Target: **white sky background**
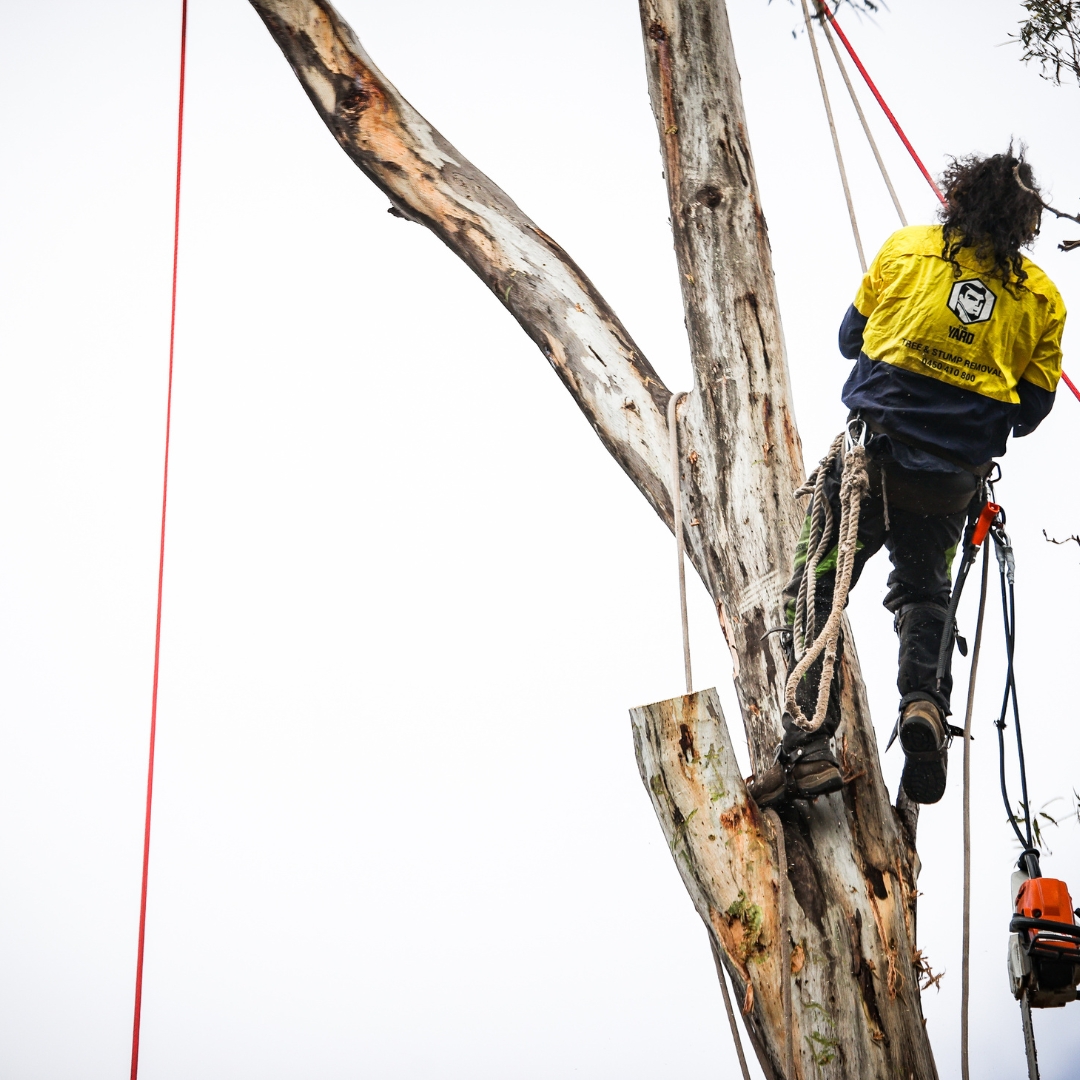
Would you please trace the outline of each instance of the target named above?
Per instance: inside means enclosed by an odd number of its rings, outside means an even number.
[[[626,708],[677,694],[682,685],[672,538],[602,448],[539,353],[488,291],[426,231],[387,215],[385,200],[334,144],[256,14],[241,0],[191,0],[179,320],[142,1076],[166,1078],[477,1078],[733,1076],[735,1067],[709,950],[636,773]],[[0,1076],[14,1080],[125,1076],[129,1048],[150,689],[167,343],[179,2],[0,3],[3,250],[0,262]],[[608,298],[670,387],[690,386],[687,350],[635,4],[608,0],[525,3],[342,0],[340,7],[385,73],[420,111],[569,250]],[[731,12],[756,164],[770,229],[805,457],[816,461],[843,420],[835,332],[859,276],[808,48],[793,6],[736,0]],[[1002,43],[1020,16],[1015,0],[898,0],[875,24],[844,23],[932,172],[952,153],[1000,150],[1017,135],[1058,205],[1075,208],[1080,191],[1080,88],[1047,86]],[[1035,805],[1071,793],[1080,550],[1047,546],[1040,535],[1078,532],[1078,405],[1065,392],[1044,428],[1009,451],[1001,487],[1019,559],[1019,676]],[[993,726],[1002,681],[999,615],[992,599],[976,726],[972,1074],[1002,1080],[1023,1073],[1019,1010],[1006,991],[1005,951],[1012,845],[999,803]],[[959,1076],[960,747],[946,800],[922,814],[919,941],[945,980],[923,1000],[943,1079]],[[851,607],[882,743],[895,712],[895,637],[880,601],[888,565],[883,553],[862,580]],[[831,80],[868,253],[897,225],[838,80]],[[727,659],[704,588],[691,583],[696,685],[718,685],[738,729]],[[1076,1005],[1036,1017],[1044,1080],[1076,1076]],[[867,98],[866,105],[911,221],[931,220],[935,199]],[[1080,229],[1047,221],[1035,255],[1080,312],[1080,258],[1054,249]],[[1080,888],[1080,827],[1056,829],[1044,869]],[[884,767],[894,790],[902,761],[894,749]],[[961,630],[973,631],[971,586]]]

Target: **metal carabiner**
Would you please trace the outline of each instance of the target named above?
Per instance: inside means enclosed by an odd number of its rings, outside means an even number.
[[[845,430],[845,455],[850,453],[855,446],[865,447],[868,431],[867,423],[859,417],[855,417],[848,421]],[[853,427],[860,429],[858,435],[853,434]]]
[[[995,544],[995,550],[1000,572],[1006,575],[1007,580],[1010,585],[1015,584],[1015,571],[1016,567],[1014,551],[1009,537],[1003,527],[996,525],[989,530]]]

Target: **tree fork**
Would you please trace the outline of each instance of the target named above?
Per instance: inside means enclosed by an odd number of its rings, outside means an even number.
[[[684,407],[679,469],[688,556],[713,597],[732,657],[743,720],[755,768],[766,764],[779,735],[784,668],[777,646],[762,634],[781,619],[780,596],[802,514],[790,494],[803,478],[764,218],[761,214],[725,7],[720,0],[640,0],[650,87],[661,138],[695,374],[695,389]],[[565,252],[419,115],[376,68],[347,24],[326,0],[251,0],[338,144],[386,195],[399,215],[427,226],[468,264],[538,345],[605,445],[670,529],[673,503],[665,408],[670,394],[603,298]],[[841,756],[851,781],[843,793],[789,808],[783,818],[793,907],[789,920],[794,962],[795,1077],[930,1080],[937,1075],[923,1027],[914,965],[914,853],[887,798],[850,630],[846,633]],[[772,838],[726,755],[721,798],[698,776],[683,776],[684,767],[706,769],[710,745],[731,746],[717,702],[706,695],[690,695],[685,723],[673,726],[663,704],[634,712],[639,765],[687,888],[741,994],[753,1045],[769,1077],[784,1078],[779,927],[776,920],[779,874]],[[724,830],[715,803],[737,813]]]

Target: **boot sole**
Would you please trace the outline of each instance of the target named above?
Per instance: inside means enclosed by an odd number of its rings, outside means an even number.
[[[937,732],[931,723],[914,716],[901,726],[899,738],[906,755],[901,782],[904,791],[913,802],[926,805],[937,803],[943,797],[947,784],[947,749],[939,745]]]

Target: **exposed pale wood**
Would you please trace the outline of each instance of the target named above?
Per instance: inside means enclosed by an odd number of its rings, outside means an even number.
[[[790,494],[803,478],[765,223],[760,207],[723,0],[640,0],[651,94],[661,137],[695,373],[695,388],[681,411],[683,430],[679,463],[688,555],[712,595],[731,652],[745,729],[755,767],[767,765],[778,737],[785,667],[775,639],[761,640],[766,629],[781,622],[780,595],[802,513]],[[424,120],[379,72],[348,27],[326,0],[252,0],[322,118],[347,154],[387,194],[396,212],[431,229],[472,268],[539,346],[611,453],[671,528],[670,453],[664,411],[670,396],[607,304],[565,252]],[[795,998],[797,1076],[931,1080],[936,1074],[922,1022],[914,966],[914,841],[888,803],[853,642],[847,632],[841,753],[852,781],[843,793],[790,809],[783,817],[794,911],[790,929],[800,967]],[[755,807],[747,799],[715,695],[709,692],[635,711],[634,727],[642,773],[690,894],[737,986],[754,989],[748,1020],[757,1054],[771,1077],[783,1076],[775,895],[779,869]],[[745,921],[729,913],[740,891],[762,910],[762,931],[748,947]],[[693,751],[680,744],[685,726]]]
[[[663,154],[696,383],[687,405],[683,486],[689,514],[702,522],[692,537],[736,664],[736,682],[755,768],[767,765],[779,731],[784,667],[776,637],[761,641],[766,629],[783,623],[781,593],[802,515],[791,494],[805,474],[794,420],[766,226],[761,211],[726,10],[721,0],[639,0],[649,83]],[[795,896],[821,943],[807,952],[806,984],[816,1002],[832,1004],[839,1023],[836,1075],[856,1077],[935,1076],[912,968],[915,894],[912,854],[881,778],[878,752],[850,628],[846,628],[841,748],[847,772],[855,778],[843,794],[799,805],[784,817]]]
[[[373,63],[346,22],[326,0],[250,0],[288,60],[322,120],[351,159],[386,194],[399,214],[426,226],[471,267],[541,349],[611,453],[666,522],[671,526],[670,474],[665,412],[669,393],[602,296],[563,249],[523,213],[509,197],[436,131],[394,88]]]
[[[782,928],[777,924],[780,872],[770,831],[739,776],[731,739],[714,689],[633,709],[631,715],[639,770],[684,883],[744,1003],[751,1007],[744,1015],[751,1041],[767,1076],[785,1077],[780,957]],[[933,1064],[912,1049],[910,1018],[918,1024],[918,993],[909,959],[883,943],[881,930],[902,917],[910,897],[890,874],[870,883],[849,854],[841,796],[831,796],[782,814],[788,857],[788,874],[796,905],[788,904],[793,986],[792,1010],[796,1077],[934,1077]]]

